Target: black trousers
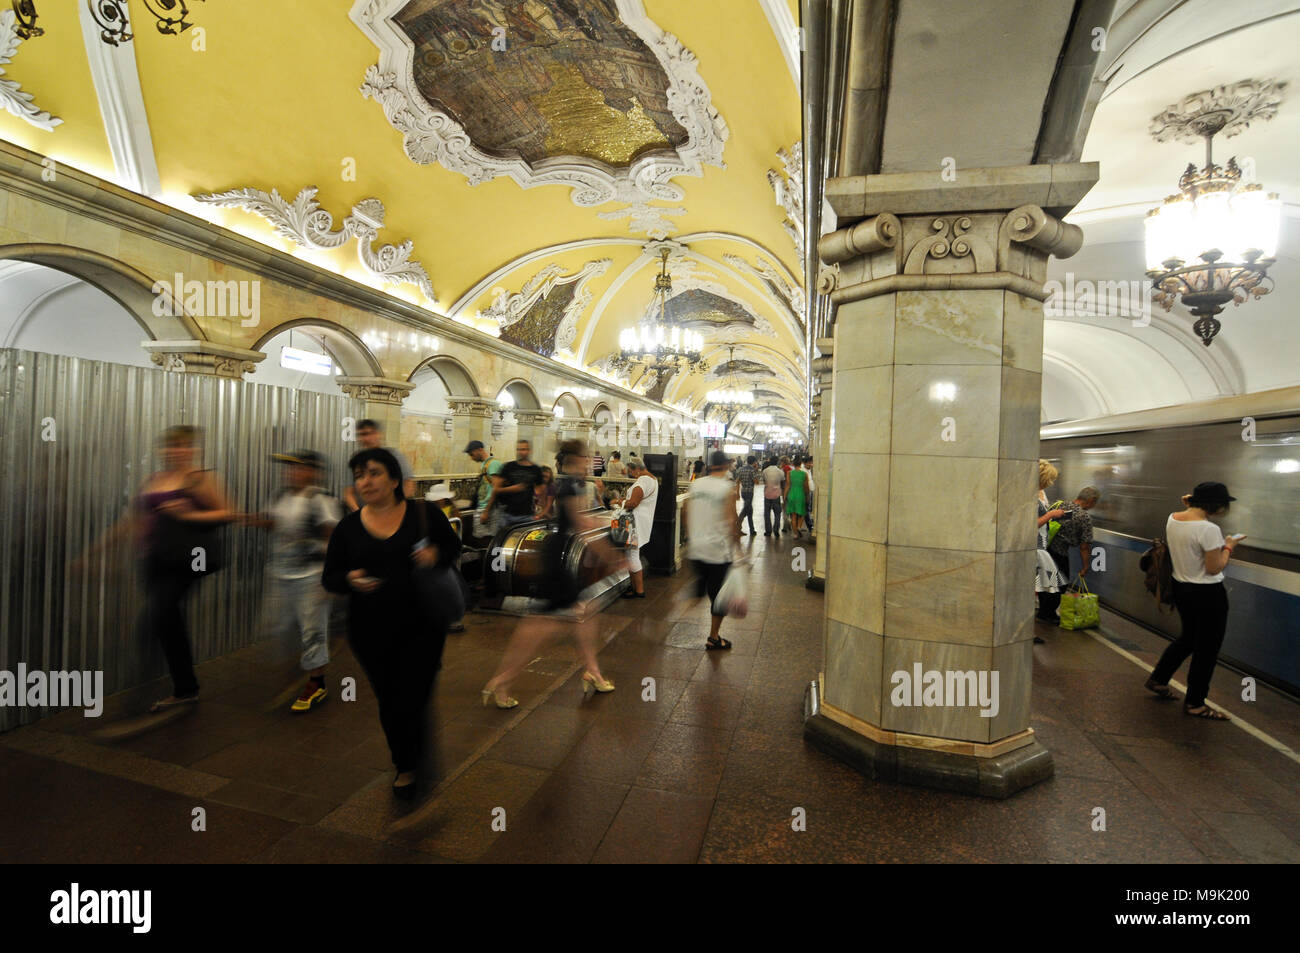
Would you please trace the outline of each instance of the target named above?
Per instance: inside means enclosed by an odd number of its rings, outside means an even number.
[[[185,611],[185,600],[192,587],[201,577],[193,573],[185,566],[181,571],[145,567],[145,605],[141,619],[141,624],[148,636],[158,641],[162,646],[173,683],[173,694],[178,697],[192,696],[200,690],[195,674]]]
[[[378,702],[380,721],[388,743],[393,763],[399,773],[430,767],[421,761],[426,753],[429,724],[428,707],[442,652],[446,629],[432,633],[426,625],[399,626],[396,631],[383,630],[349,631],[349,645],[366,674]]]
[[[1189,654],[1192,659],[1189,669],[1185,704],[1189,707],[1203,707],[1226,630],[1228,603],[1225,586],[1220,582],[1208,584],[1185,583],[1173,580],[1174,601],[1182,623],[1182,635],[1166,648],[1150,678],[1156,685],[1166,685]]]
[[[764,499],[764,514],[765,534],[773,532],[780,536],[783,506],[783,502],[779,497],[775,499]],[[772,525],[775,520],[775,526]]]
[[[742,492],[742,509],[740,515],[740,519],[742,523],[747,520],[750,534],[755,536],[756,532],[753,519],[753,492],[752,489],[748,494]]]

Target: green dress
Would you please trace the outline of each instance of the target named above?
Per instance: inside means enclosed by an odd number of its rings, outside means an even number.
[[[807,512],[806,490],[807,484],[807,472],[797,468],[791,470],[787,477],[789,485],[786,503],[786,512],[793,515],[806,516]]]

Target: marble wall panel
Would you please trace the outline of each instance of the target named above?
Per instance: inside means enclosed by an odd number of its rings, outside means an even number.
[[[1003,346],[1002,363],[1006,366],[1037,373],[1042,372],[1043,332],[1043,307],[1041,302],[1010,292],[1004,292]]]
[[[990,740],[995,741],[1022,731],[1030,726],[1033,662],[1031,638],[998,646],[993,649],[994,668],[999,672],[1001,702],[999,714],[985,721],[990,722]]]
[[[922,641],[886,635],[883,644],[881,727],[902,732],[983,743],[993,740],[993,726],[1010,694],[999,671],[995,692],[991,673],[996,671],[992,647]],[[909,690],[914,682],[918,662],[923,674],[933,671],[941,674],[946,689],[949,672],[976,672],[977,690],[962,697],[955,692],[959,680],[954,677],[952,694],[943,691],[936,704],[914,703],[918,700]],[[978,686],[979,673],[984,673],[985,699],[990,703],[982,706]],[[997,714],[985,717],[980,710],[994,711],[996,705]]]
[[[1002,374],[999,414],[1000,437],[997,455],[1004,459],[1037,460],[1040,441],[1041,403],[1041,374],[1004,366]]]
[[[1036,499],[1037,477],[1037,462],[1028,460],[1000,460],[998,468],[997,513],[997,535],[996,550],[1000,552],[1034,549],[1037,544],[1037,504]]]
[[[888,523],[889,475],[889,454],[866,454],[837,451],[835,465],[843,491],[832,495],[830,503],[829,531],[843,537],[879,543],[886,542]]]
[[[954,365],[1001,363],[1003,331],[1003,292],[999,290],[975,290],[971,291],[939,291],[901,292],[897,294],[895,338],[895,360],[900,364]]]
[[[994,615],[995,558],[993,553],[920,548],[891,545],[888,549],[885,598],[885,633],[894,638],[979,645],[989,645],[993,635]]]
[[[838,307],[835,321],[833,361],[837,390],[841,370],[893,364],[894,348],[894,295],[885,295],[844,304]]]
[[[884,545],[838,536],[832,528],[827,570],[827,585],[825,595],[826,617],[876,632],[884,631],[884,594],[886,549]]]
[[[881,670],[883,637],[878,633],[827,618],[826,623],[826,662],[824,688],[826,702],[839,708],[873,725],[879,725],[881,714]]]
[[[1035,608],[1034,580],[1037,563],[1035,551],[997,553],[995,559],[995,578],[993,586],[993,645],[1003,645],[1032,639],[1034,634],[1032,618]]]
[[[999,462],[995,459],[896,455],[891,460],[889,508],[889,542],[893,545],[989,552],[996,550],[996,494]]]
[[[894,402],[893,367],[883,366],[866,368],[845,369],[836,373],[834,434],[836,453],[890,453],[891,408]]]
[[[893,411],[891,444],[894,454],[928,454],[957,457],[997,457],[999,445],[999,405],[1003,370],[1000,365],[980,366],[896,365],[893,370]]]

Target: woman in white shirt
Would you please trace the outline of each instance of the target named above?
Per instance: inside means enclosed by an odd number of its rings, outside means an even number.
[[[1193,493],[1182,498],[1187,509],[1169,516],[1166,529],[1166,543],[1172,566],[1174,600],[1182,623],[1182,636],[1167,647],[1145,686],[1164,698],[1178,699],[1167,683],[1185,659],[1192,656],[1184,710],[1189,715],[1215,720],[1229,720],[1227,715],[1207,706],[1206,699],[1218,653],[1225,635],[1228,605],[1222,574],[1236,546],[1244,536],[1239,534],[1225,538],[1220,529],[1209,517],[1226,513],[1234,499],[1222,483],[1206,482],[1197,485]]]
[[[654,511],[657,504],[658,481],[646,469],[642,461],[634,457],[627,462],[626,473],[635,480],[622,507],[632,513],[634,522],[634,537],[625,550],[632,587],[623,593],[623,598],[645,598],[643,568],[639,553],[641,547],[649,541],[653,528]]]

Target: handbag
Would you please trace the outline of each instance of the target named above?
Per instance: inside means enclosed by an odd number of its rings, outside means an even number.
[[[623,547],[634,545],[632,541],[635,531],[635,524],[633,514],[621,509],[612,517],[609,535],[612,545]]]
[[[1099,597],[1089,591],[1081,575],[1072,588],[1062,595],[1059,612],[1060,618],[1059,624],[1062,629],[1075,630],[1099,626]]]
[[[458,621],[464,616],[466,609],[465,592],[454,568],[447,566],[436,566],[426,567],[417,565],[412,571],[413,580],[426,616],[432,619],[439,619],[446,623]],[[419,501],[417,509],[423,538],[432,545],[428,529],[427,501]]]

